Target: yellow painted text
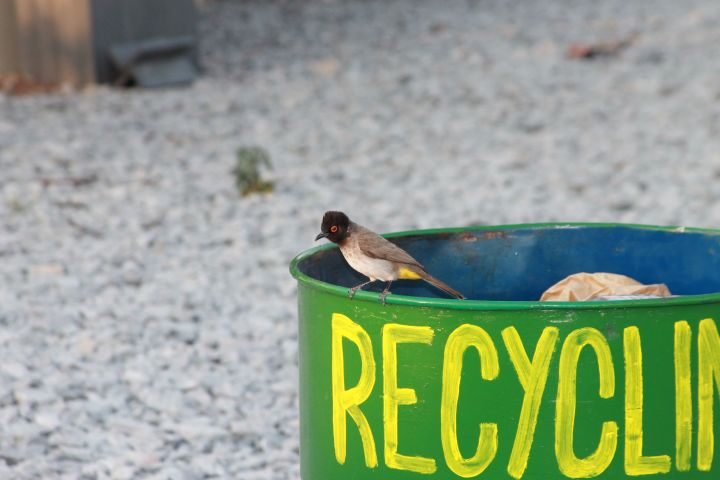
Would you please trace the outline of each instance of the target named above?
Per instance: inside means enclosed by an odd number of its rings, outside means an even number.
[[[691,349],[692,333],[689,324],[685,321],[675,322],[674,337],[675,394],[676,410],[676,467],[678,471],[689,471],[690,467],[692,443],[692,423],[693,415],[691,381]]]
[[[332,384],[334,449],[337,461],[342,465],[346,460],[346,417],[348,413],[357,425],[362,442],[366,465],[372,469],[378,465],[376,449],[372,431],[366,418],[358,406],[366,401],[373,389],[375,382],[375,364],[370,337],[364,329],[344,315],[335,312],[332,317]],[[345,381],[343,339],[347,339],[357,346],[360,355],[362,367],[360,377],[356,386],[346,390]]]
[[[531,448],[541,402],[548,374],[550,363],[558,339],[558,329],[554,327],[548,327],[544,329],[536,346],[532,362],[530,361],[517,330],[512,326],[501,331],[509,355],[525,393],[518,423],[517,431],[507,470],[510,475],[517,479],[521,478],[526,468]]]
[[[480,358],[480,375],[485,380],[494,380],[499,375],[499,363],[496,349],[492,340],[485,330],[475,325],[464,324],[453,331],[448,338],[445,348],[442,383],[442,392],[440,416],[441,420],[441,441],[446,462],[451,471],[464,478],[474,477],[483,472],[494,459],[497,449],[497,438],[498,432],[496,423],[481,423],[478,445],[475,454],[469,458],[464,458],[460,451],[457,438],[457,413],[461,376],[463,355],[466,349],[473,347],[478,351]]]
[[[414,389],[398,387],[397,382],[398,372],[397,347],[398,343],[414,343],[431,344],[434,333],[431,327],[423,326],[411,326],[396,324],[388,324],[383,327],[382,343],[383,347],[383,381],[384,429],[384,450],[385,462],[388,467],[397,469],[429,474],[436,472],[436,464],[434,459],[417,456],[406,456],[398,453],[398,406],[403,405],[412,405],[417,403],[417,397]]]
[[[576,385],[579,357],[583,348],[588,345],[594,350],[598,360],[599,376],[599,394],[602,399],[613,398],[615,386],[614,368],[609,346],[606,339],[601,332],[593,328],[581,328],[569,334],[563,345],[560,357],[555,429],[555,449],[559,468],[564,475],[571,478],[584,478],[598,476],[608,467],[612,460],[617,446],[618,427],[615,421],[603,422],[599,444],[595,452],[585,458],[576,458],[574,451],[574,434],[576,403]]]
[[[714,384],[720,389],[720,337],[715,323],[711,318],[700,321],[698,337],[698,438],[697,469],[703,471],[709,471],[712,465],[714,450],[714,433],[713,406],[715,393]]]
[[[640,335],[638,328],[634,326],[624,328],[625,385],[625,459],[624,464],[626,474],[633,476],[666,473],[670,470],[671,460],[668,455],[648,456],[643,456],[643,384],[642,355]]]

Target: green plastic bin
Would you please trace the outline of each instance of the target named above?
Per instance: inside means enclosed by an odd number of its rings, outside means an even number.
[[[397,281],[384,306],[377,301],[382,285],[348,299],[347,289],[364,279],[351,269],[333,244],[307,250],[292,261],[291,272],[298,281],[300,378],[301,468],[303,480],[381,480],[482,478],[497,479],[627,478],[708,479],[720,478],[714,439],[719,432],[716,418],[720,377],[720,231],[613,224],[548,224],[417,231],[387,235],[426,266],[429,272],[466,294],[468,301],[449,299],[423,282]],[[666,283],[676,298],[602,302],[537,302],[543,290],[568,275],[584,271],[622,273],[645,283]]]

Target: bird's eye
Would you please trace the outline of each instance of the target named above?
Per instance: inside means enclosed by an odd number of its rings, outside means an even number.
[[[334,225],[330,228],[330,232],[332,233],[336,233],[338,231],[338,227]]]

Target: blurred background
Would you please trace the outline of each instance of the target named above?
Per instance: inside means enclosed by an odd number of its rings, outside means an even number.
[[[73,17],[42,0],[0,0],[0,479],[298,479],[297,349],[295,285],[287,270],[291,257],[312,245],[324,210],[341,209],[366,226],[381,232],[420,228],[549,221],[626,222],[720,228],[720,4],[716,0],[654,1],[347,0],[135,2],[77,1]]]

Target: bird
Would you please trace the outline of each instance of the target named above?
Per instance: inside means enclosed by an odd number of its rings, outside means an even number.
[[[315,241],[325,238],[330,241],[337,244],[344,258],[353,269],[370,279],[349,289],[348,294],[351,299],[358,290],[376,281],[388,282],[380,297],[380,302],[385,304],[385,298],[390,292],[390,287],[393,281],[400,279],[407,280],[423,280],[446,293],[458,299],[466,299],[461,293],[439,280],[433,277],[426,271],[425,267],[404,250],[395,244],[374,232],[350,220],[345,213],[338,211],[327,211],[323,217],[321,225],[321,232],[316,236]]]

